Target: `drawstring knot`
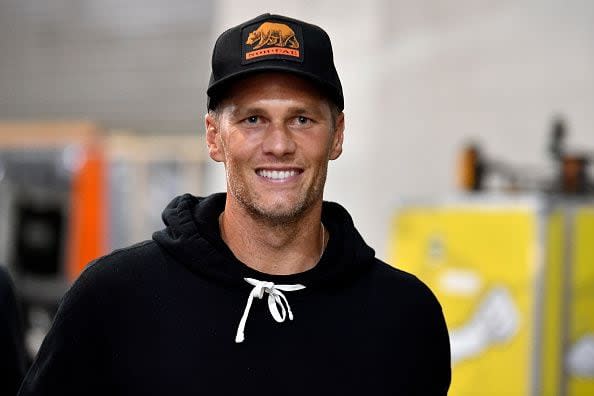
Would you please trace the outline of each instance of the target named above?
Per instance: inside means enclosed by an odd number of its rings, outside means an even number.
[[[236,344],[244,341],[245,337],[244,332],[246,323],[252,303],[254,298],[262,299],[264,294],[268,294],[268,308],[273,318],[279,323],[284,322],[288,313],[289,320],[293,320],[293,314],[287,299],[281,291],[294,291],[303,289],[306,287],[300,284],[288,285],[275,285],[273,282],[263,281],[251,278],[244,278],[244,280],[254,286],[249,295],[244,312],[239,324],[235,340]]]

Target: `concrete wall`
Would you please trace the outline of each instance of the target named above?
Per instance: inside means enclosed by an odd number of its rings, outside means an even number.
[[[206,100],[204,94],[208,80],[209,60],[208,36],[211,28],[212,0],[0,0],[0,119],[22,119],[26,120],[82,118],[101,122],[102,126],[151,133],[200,133]]]
[[[455,190],[455,166],[459,148],[469,137],[479,141],[491,155],[514,163],[532,165],[539,171],[547,168],[546,148],[550,119],[557,113],[565,114],[570,126],[570,147],[594,147],[594,3],[586,0],[479,1],[473,0],[446,2],[431,0],[305,1],[284,3],[256,0],[248,2],[227,0],[216,3],[213,38],[224,29],[265,12],[285,14],[323,26],[333,39],[336,63],[344,85],[347,126],[344,156],[332,163],[325,198],[340,202],[350,210],[364,237],[385,258],[390,217],[397,202],[413,197],[438,197]],[[221,167],[211,166],[209,173],[209,190],[224,189]]]

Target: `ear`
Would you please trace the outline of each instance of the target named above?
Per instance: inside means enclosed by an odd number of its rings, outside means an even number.
[[[205,115],[205,119],[206,139],[209,155],[214,161],[219,162],[225,162],[225,157],[220,132],[219,121],[214,114],[209,112]]]
[[[337,159],[342,153],[342,148],[344,137],[344,127],[345,129],[344,120],[344,113],[342,112],[336,116],[335,129],[334,131],[332,144],[330,152],[330,159],[333,160]]]

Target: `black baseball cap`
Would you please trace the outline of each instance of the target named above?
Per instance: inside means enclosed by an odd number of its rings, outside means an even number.
[[[328,34],[320,27],[298,20],[279,15],[264,14],[227,30],[219,36],[215,44],[212,57],[212,70],[207,91],[208,101],[208,109],[213,109],[224,94],[224,89],[229,83],[252,73],[271,71],[289,72],[307,78],[319,86],[341,111],[345,108],[341,83],[334,64],[332,47]]]

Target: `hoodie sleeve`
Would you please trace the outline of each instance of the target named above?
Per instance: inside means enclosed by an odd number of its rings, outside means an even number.
[[[441,308],[435,313],[434,324],[431,326],[433,334],[428,335],[429,342],[429,352],[435,351],[435,357],[427,362],[429,366],[428,371],[435,373],[435,382],[431,385],[434,387],[424,394],[429,395],[447,395],[451,382],[451,362],[449,338],[443,314]]]
[[[429,299],[420,311],[420,323],[422,323],[419,333],[422,341],[419,361],[421,366],[415,371],[419,376],[414,380],[418,387],[414,395],[433,396],[446,396],[451,382],[451,362],[449,336],[448,331],[442,309],[437,299],[429,289],[425,287],[430,294]]]
[[[36,358],[26,376],[18,395],[26,396],[31,395],[86,395],[105,394],[109,392],[102,392],[101,386],[104,376],[102,372],[105,366],[104,359],[105,348],[102,327],[102,314],[98,307],[95,296],[96,286],[93,274],[95,272],[91,265],[79,278],[63,298],[50,330],[44,340]]]

